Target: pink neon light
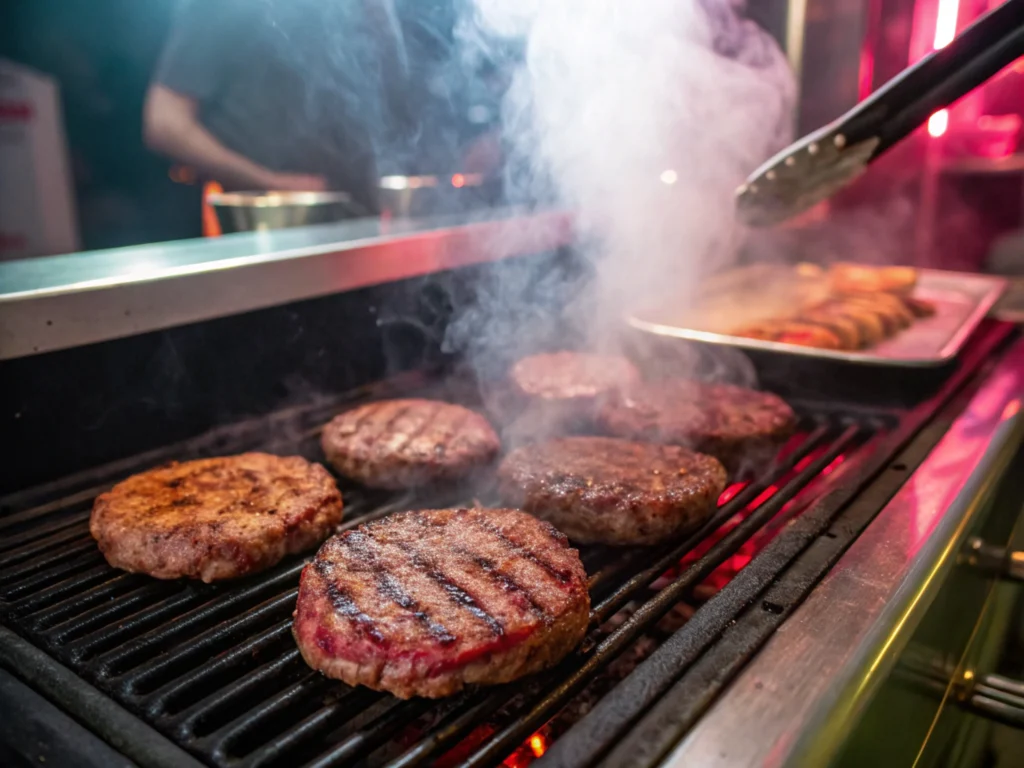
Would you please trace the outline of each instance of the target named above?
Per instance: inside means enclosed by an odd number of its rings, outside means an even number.
[[[943,109],[933,114],[929,119],[927,124],[927,128],[929,135],[936,138],[942,136],[946,131],[948,127],[948,119],[949,117],[947,109]]]
[[[949,44],[954,38],[956,34],[959,6],[959,0],[939,0],[937,11],[936,26],[933,48],[940,49]]]

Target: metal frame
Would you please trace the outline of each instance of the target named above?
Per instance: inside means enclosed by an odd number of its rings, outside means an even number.
[[[667,759],[665,766],[829,764],[890,670],[960,552],[974,518],[1024,438],[1021,402],[1024,397],[1024,341],[1018,341],[1000,360],[940,442],[822,582]]]
[[[655,321],[636,314],[627,315],[626,322],[637,330],[663,337],[727,346],[739,349],[774,353],[778,355],[842,362],[858,365],[903,368],[931,368],[945,365],[959,354],[968,340],[1006,290],[1008,282],[1004,277],[921,268],[917,295],[926,300],[937,294],[955,292],[971,302],[969,309],[957,323],[948,329],[949,335],[938,345],[921,349],[916,339],[923,336],[926,345],[935,333],[934,320],[947,321],[940,306],[938,317],[916,321],[914,326],[899,332],[898,336],[866,350],[844,351],[816,348],[744,337]]]
[[[51,701],[59,701],[81,719],[107,743],[134,761],[157,768],[200,768],[201,764],[149,726],[69,670],[4,627],[0,627],[0,664],[28,681]],[[68,734],[71,739],[79,738],[74,734]]]
[[[388,223],[370,219],[302,229],[236,234],[213,240],[178,242],[0,263],[0,360],[53,351],[381,284],[484,262],[551,250],[572,243],[571,217],[557,212],[527,215],[514,211],[496,211],[483,216],[435,219],[409,223]]]
[[[0,719],[0,744],[18,756],[11,763],[22,765],[44,765],[48,768],[136,768],[136,765],[119,753],[0,666],[0,700],[5,704],[4,717]]]

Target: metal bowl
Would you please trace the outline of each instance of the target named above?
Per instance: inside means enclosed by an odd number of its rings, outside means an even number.
[[[223,233],[258,231],[327,223],[355,217],[357,212],[350,196],[343,192],[267,192],[237,192],[209,195],[208,201],[215,211]]]
[[[471,207],[480,200],[485,181],[482,174],[464,174],[459,173],[448,176],[410,176],[390,175],[381,178],[378,185],[378,199],[382,213],[395,218],[417,217],[431,214],[461,211]]]

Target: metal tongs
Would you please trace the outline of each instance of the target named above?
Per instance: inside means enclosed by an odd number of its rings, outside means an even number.
[[[752,226],[768,226],[782,222],[829,197],[864,172],[872,161],[927,121],[934,112],[950,105],[1024,54],[1024,0],[1008,0],[962,31],[949,45],[924,57],[831,124],[795,143],[758,168],[737,191],[737,214],[742,221]]]

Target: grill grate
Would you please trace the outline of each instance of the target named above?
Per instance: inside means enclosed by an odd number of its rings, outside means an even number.
[[[832,525],[855,509],[862,527],[888,498],[876,492],[885,477],[897,484],[902,474],[882,472],[914,434],[941,431],[936,414],[983,375],[985,363],[1009,333],[1008,327],[983,327],[963,358],[934,391],[906,410],[882,411],[833,402],[805,408],[801,432],[781,451],[774,467],[756,481],[729,486],[713,519],[684,542],[648,550],[587,549],[583,554],[593,598],[592,631],[584,647],[542,677],[492,689],[474,690],[445,701],[406,701],[327,680],[305,667],[289,633],[302,559],[294,558],[250,579],[223,585],[158,581],[110,569],[88,538],[88,517],[92,499],[123,476],[169,461],[257,450],[319,459],[317,429],[341,408],[342,400],[324,401],[214,431],[202,437],[0,499],[0,623],[24,639],[0,631],[2,657],[32,660],[19,672],[140,764],[177,765],[191,755],[217,768],[298,765],[496,765],[527,743],[537,755],[553,735],[548,722],[594,682],[645,642],[658,646],[630,675],[597,701],[591,713],[554,741],[545,762],[558,766],[592,765],[626,750],[634,763],[650,765],[684,730],[742,663],[856,535],[857,525]],[[466,504],[455,492],[393,496],[344,485],[345,528],[402,509]],[[678,631],[667,631],[657,623],[700,585],[725,580],[723,565],[740,567],[755,550],[761,553]],[[125,708],[104,707],[84,680]],[[800,584],[788,583],[789,569],[800,570]],[[421,385],[423,379],[397,386],[403,393]],[[868,499],[856,496],[870,480]],[[665,728],[667,709],[675,726]]]
[[[691,590],[788,509],[808,503],[823,470],[845,453],[856,451],[885,428],[884,418],[865,416],[849,418],[810,413],[772,470],[756,481],[730,487],[713,519],[685,541],[655,550],[616,550],[595,546],[582,552],[590,578],[593,630],[585,648],[539,680],[471,692],[444,702],[405,701],[327,680],[305,666],[289,633],[302,559],[293,559],[266,573],[226,585],[158,581],[109,569],[88,534],[88,515],[92,499],[117,478],[0,518],[0,614],[2,621],[206,763],[217,766],[338,765],[358,763],[409,766],[427,763],[450,751],[483,722],[491,721],[494,732],[464,758],[467,765],[495,764],[516,748]],[[345,486],[346,528],[403,508],[451,505],[461,500],[451,494],[391,496]],[[292,444],[276,443],[274,450],[319,458],[316,428],[331,412],[312,408],[291,424]],[[613,630],[601,626],[630,603],[640,606]],[[658,591],[651,584],[673,568],[673,578]],[[161,459],[205,452],[178,447]],[[252,445],[218,442],[220,451],[238,451]],[[144,467],[122,467],[119,477]]]

